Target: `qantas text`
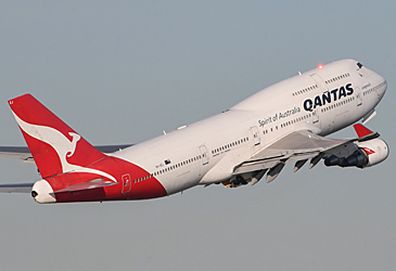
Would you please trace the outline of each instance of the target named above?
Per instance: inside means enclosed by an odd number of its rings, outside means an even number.
[[[327,91],[319,95],[312,99],[310,98],[305,100],[303,104],[304,109],[307,111],[312,111],[316,108],[336,101],[344,97],[351,96],[354,92],[354,90],[351,83],[349,83],[344,86],[342,86],[339,88],[334,89],[330,91]]]

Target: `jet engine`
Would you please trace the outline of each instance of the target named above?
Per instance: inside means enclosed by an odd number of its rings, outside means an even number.
[[[326,166],[355,167],[362,168],[373,166],[383,161],[388,157],[389,153],[389,148],[385,141],[378,138],[356,143],[357,150],[347,157],[339,157],[335,155],[331,155],[325,158],[324,162]]]

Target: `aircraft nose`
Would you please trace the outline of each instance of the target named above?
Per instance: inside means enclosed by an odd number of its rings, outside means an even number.
[[[384,78],[384,91],[383,92],[385,93],[387,89],[387,82]]]
[[[379,99],[382,99],[387,89],[387,82],[385,78],[379,74],[375,72],[374,71],[374,75],[370,81],[371,81],[372,85],[374,85]]]

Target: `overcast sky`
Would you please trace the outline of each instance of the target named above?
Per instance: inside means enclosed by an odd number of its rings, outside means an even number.
[[[7,104],[7,100],[26,92],[32,93],[90,141],[95,144],[136,143],[224,110],[246,97],[273,83],[314,67],[318,64],[345,58],[356,58],[388,79],[388,91],[379,107],[377,115],[368,126],[380,132],[392,148],[396,147],[395,128],[396,32],[395,1],[275,1],[271,5],[261,1],[147,1],[0,1],[0,145],[25,145]],[[293,174],[290,164],[275,182],[231,190],[218,186],[200,187],[164,199],[136,202],[69,204],[44,206],[34,203],[30,195],[0,194],[0,270],[282,270],[396,270],[396,183],[392,169],[395,161],[392,156],[382,164],[365,170],[355,169],[327,168],[322,165]],[[34,165],[0,158],[1,183],[31,182],[39,179]],[[352,136],[351,127],[336,136]]]

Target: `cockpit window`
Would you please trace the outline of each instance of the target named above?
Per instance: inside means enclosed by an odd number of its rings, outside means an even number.
[[[363,65],[359,62],[357,62],[357,67],[358,65],[359,69],[363,67]]]

